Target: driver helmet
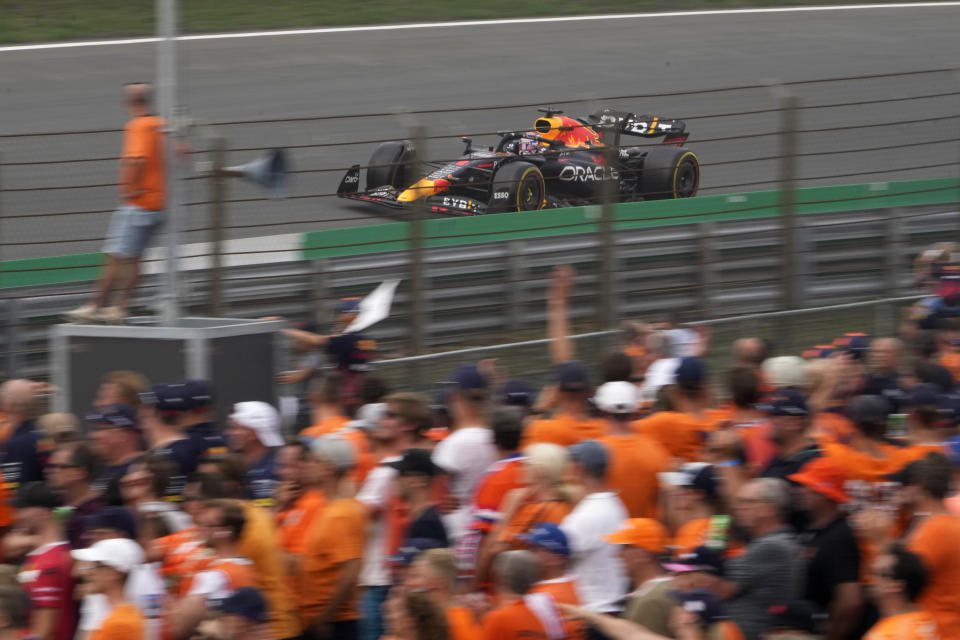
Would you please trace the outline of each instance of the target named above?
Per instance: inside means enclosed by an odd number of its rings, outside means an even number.
[[[510,145],[509,150],[519,155],[529,154],[538,152],[539,148],[539,142],[531,138],[523,137],[517,139],[514,143]]]

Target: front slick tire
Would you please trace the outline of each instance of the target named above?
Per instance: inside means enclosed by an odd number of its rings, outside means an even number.
[[[501,166],[494,175],[490,198],[488,204],[488,213],[496,213],[538,210],[543,208],[546,194],[545,183],[543,176],[538,167],[528,162],[517,161]]]

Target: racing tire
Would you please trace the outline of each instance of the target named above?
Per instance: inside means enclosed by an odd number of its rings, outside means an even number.
[[[367,191],[384,186],[390,186],[400,189],[407,187],[413,182],[412,175],[412,168],[415,157],[414,147],[410,141],[382,142],[372,154],[367,170]]]
[[[509,163],[500,167],[493,176],[492,186],[487,209],[488,213],[496,213],[538,210],[543,208],[546,196],[546,188],[544,178],[539,168],[532,164],[527,162],[518,161]]]
[[[698,158],[693,152],[681,147],[656,147],[646,154],[638,183],[639,195],[645,200],[672,199],[693,197],[698,190],[700,174],[700,166]]]

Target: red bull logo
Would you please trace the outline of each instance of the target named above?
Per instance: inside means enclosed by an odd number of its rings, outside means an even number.
[[[546,139],[562,142],[567,146],[575,148],[600,146],[599,136],[592,128],[571,118],[559,115],[548,117],[538,118],[534,126],[537,134]]]

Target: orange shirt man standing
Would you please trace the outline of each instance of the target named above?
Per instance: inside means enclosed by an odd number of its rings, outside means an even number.
[[[126,320],[128,307],[139,276],[140,260],[156,229],[162,224],[167,195],[165,164],[165,121],[151,112],[151,86],[145,83],[130,83],[125,86],[125,102],[131,118],[125,126],[119,178],[119,192],[121,204],[112,217],[103,251],[107,257],[106,266],[92,301],[66,314],[67,319],[72,322],[98,322],[121,323]],[[106,306],[116,288],[120,291],[113,307]]]

